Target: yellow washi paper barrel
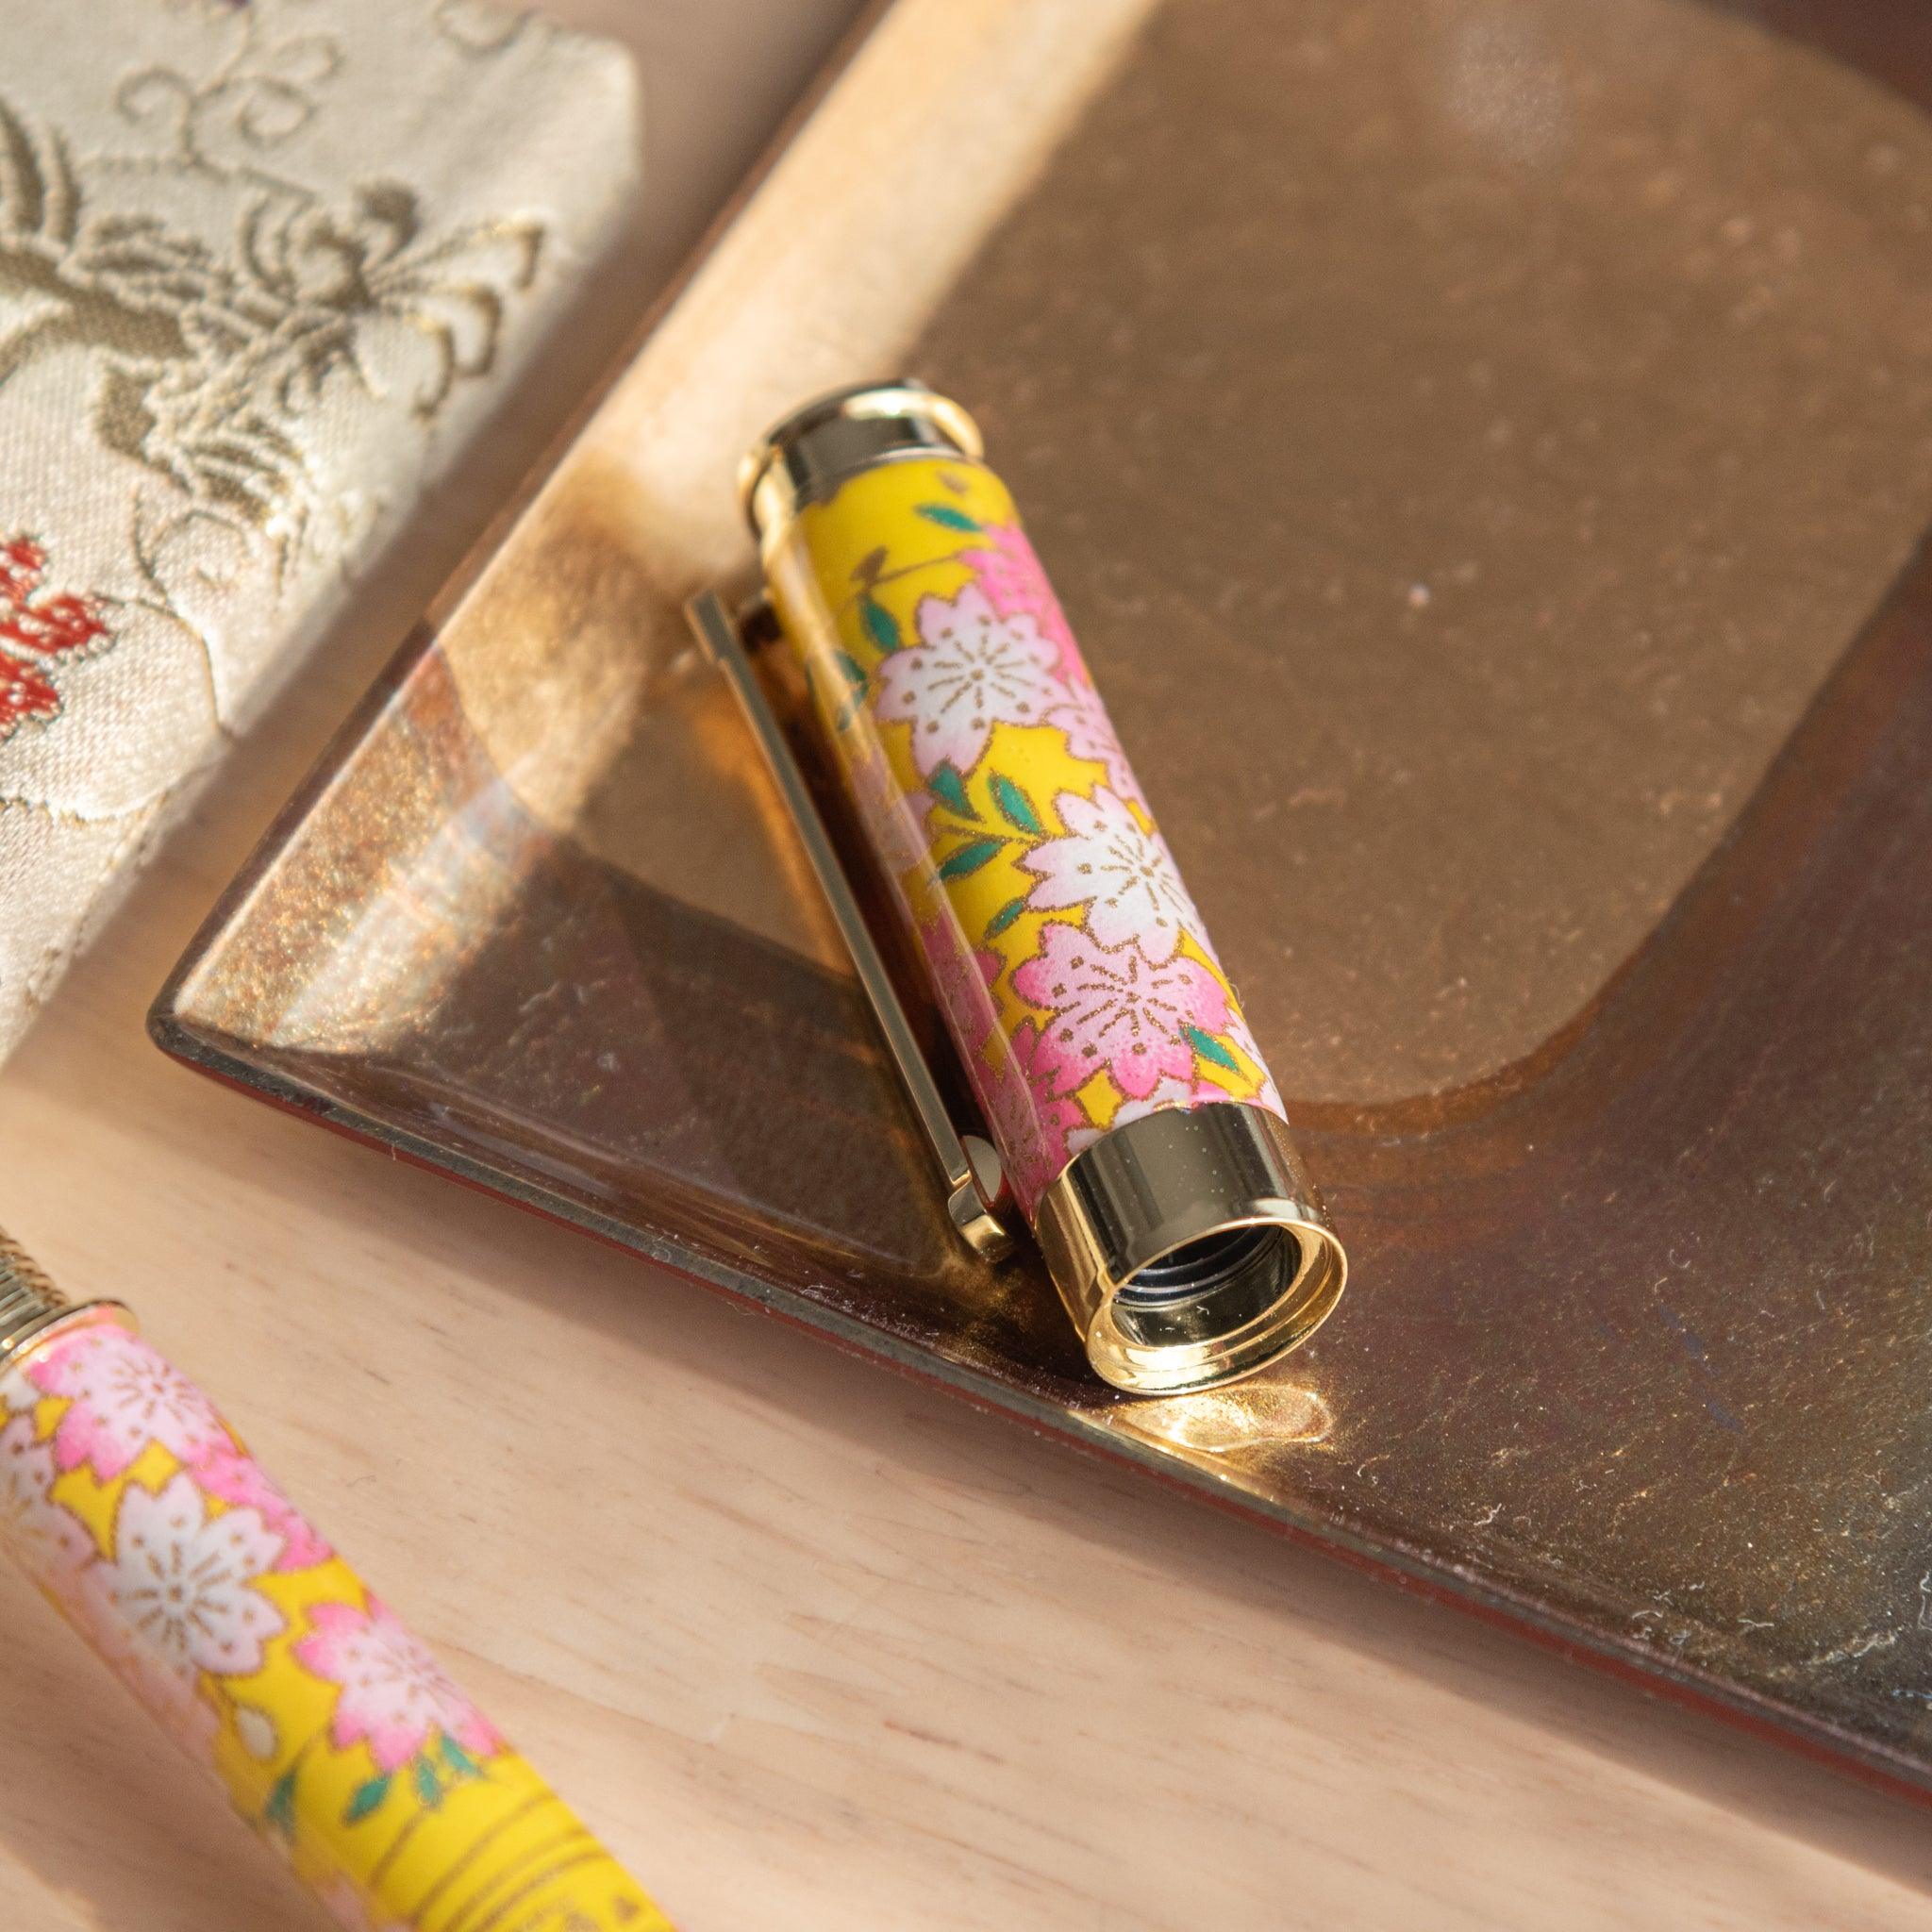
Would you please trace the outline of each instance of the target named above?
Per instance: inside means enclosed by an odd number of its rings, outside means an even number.
[[[187,1755],[218,1781],[240,1814],[352,1932],[668,1932],[669,1922],[612,1857],[255,1461],[203,1392],[131,1330],[115,1304],[69,1308],[23,1254],[0,1241],[0,1542]]]
[[[785,419],[748,458],[742,483],[774,607],[808,681],[816,715],[900,912],[916,939],[938,1002],[1017,1199],[1099,1374],[1127,1390],[1174,1391],[1251,1374],[1307,1338],[1337,1303],[1346,1258],[1296,1158],[1274,1080],[1007,488],[984,460],[977,429],[957,404],[905,382],[837,391]]]

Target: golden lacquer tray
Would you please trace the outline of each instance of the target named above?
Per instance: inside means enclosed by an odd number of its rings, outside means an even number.
[[[184,1059],[1291,1531],[1905,1785],[1932,1790],[1932,577],[1916,547],[1932,516],[1932,137],[1925,16],[1911,6],[1617,4],[1202,0],[905,0],[883,18],[525,513],[375,692],[217,910],[155,1009],[160,1041]],[[820,387],[905,367],[968,402],[1016,491],[1282,1086],[1354,1265],[1349,1296],[1310,1347],[1235,1390],[1150,1403],[1095,1383],[1036,1263],[980,1264],[955,1241],[903,1099],[741,724],[678,623],[681,597],[749,559],[730,491],[735,456],[780,409]]]

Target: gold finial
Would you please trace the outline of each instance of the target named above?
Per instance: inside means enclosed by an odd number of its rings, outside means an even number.
[[[128,1317],[117,1303],[101,1301],[74,1305],[58,1290],[49,1276],[13,1239],[0,1228],[0,1372],[51,1327],[77,1315],[98,1310],[131,1326]]]

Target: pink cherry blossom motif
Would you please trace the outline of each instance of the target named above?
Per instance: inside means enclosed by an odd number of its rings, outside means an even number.
[[[295,1658],[315,1676],[341,1687],[329,1735],[339,1751],[366,1742],[379,1773],[390,1774],[408,1762],[442,1734],[477,1757],[488,1757],[504,1747],[500,1735],[450,1681],[426,1647],[373,1595],[365,1611],[341,1602],[322,1604],[310,1615],[311,1634],[293,1646]]]
[[[1063,732],[1071,756],[1101,765],[1106,774],[1108,785],[1122,798],[1147,809],[1145,798],[1096,689],[1089,681],[1071,684],[1065,695],[1054,703],[1044,714],[1041,722]]]
[[[86,1463],[102,1481],[109,1481],[124,1473],[151,1443],[158,1442],[185,1463],[227,1441],[222,1423],[206,1396],[142,1340],[116,1325],[103,1322],[58,1339],[28,1365],[27,1374],[43,1394],[69,1398],[71,1405],[59,1421],[54,1439],[57,1463],[63,1473]]]
[[[1135,1121],[1164,1110],[1193,1107],[1210,1099],[1226,1099],[1226,1094],[1204,1082],[1169,1075],[1161,1079],[1145,1096],[1124,1100],[1116,1110],[1109,1124],[1109,1128],[1124,1126]]]
[[[83,1523],[51,1495],[57,1474],[52,1447],[36,1440],[32,1415],[21,1414],[0,1430],[0,1542],[42,1587],[53,1588],[55,1580],[92,1560],[96,1554],[93,1539]]]
[[[990,988],[1002,967],[1000,958],[989,948],[969,949],[957,920],[943,914],[920,925],[918,936],[941,1008],[964,1060],[972,1066],[982,1044],[997,1024],[997,1011]]]
[[[1196,1049],[1186,1029],[1216,1033],[1226,1022],[1226,999],[1213,974],[1186,954],[1157,962],[1134,946],[1107,950],[1078,926],[1056,921],[1044,928],[1040,952],[1015,970],[1014,986],[1023,998],[1050,1012],[1044,1033],[1056,1092],[1069,1093],[1104,1070],[1127,1099],[1146,1099],[1166,1078],[1192,1082]]]
[[[1143,826],[1120,795],[1103,786],[1089,799],[1062,791],[1055,803],[1066,834],[1037,844],[1020,861],[1037,879],[1027,897],[1029,910],[1084,910],[1086,930],[1094,944],[1110,950],[1132,946],[1157,965],[1173,959],[1186,932],[1199,932],[1200,922],[1163,838]]]
[[[1057,654],[1053,673],[1065,683],[1091,685],[1091,679],[1071,628],[1044,570],[1029,540],[1017,525],[987,525],[988,547],[960,551],[958,560],[975,569],[978,583],[995,611],[1004,619],[1030,618]]]
[[[920,642],[888,654],[878,665],[875,716],[882,723],[905,723],[912,725],[912,757],[921,774],[928,776],[947,763],[963,778],[979,763],[995,724],[1033,724],[1060,692],[1054,675],[1058,654],[1032,616],[1002,617],[977,585],[969,585],[951,600],[930,595],[920,600],[914,616]]]
[[[270,1531],[281,1540],[282,1552],[275,1568],[286,1573],[314,1567],[334,1555],[331,1547],[272,1481],[261,1466],[225,1436],[221,1445],[203,1454],[191,1465],[191,1474],[205,1492],[228,1504],[252,1508]]]
[[[113,1607],[148,1655],[177,1676],[191,1680],[201,1672],[223,1676],[248,1676],[262,1669],[265,1644],[286,1625],[282,1611],[255,1586],[280,1559],[284,1544],[252,1507],[212,1513],[192,1476],[183,1472],[155,1493],[133,1484],[123,1494],[116,1516],[113,1558],[106,1584]]]
[[[1023,1023],[1004,1044],[995,1068],[974,1064],[975,1088],[988,1125],[1001,1155],[1006,1178],[1024,1212],[1029,1213],[1065,1165],[1087,1119],[1076,1101],[1056,1091],[1054,1060],[1038,1027],[1029,1020]]]

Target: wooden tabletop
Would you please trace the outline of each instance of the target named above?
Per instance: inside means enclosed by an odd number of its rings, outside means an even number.
[[[1923,1923],[1932,1848],[1923,1813],[1333,1565],[614,1254],[195,1078],[147,1045],[142,1012],[212,898],[468,541],[546,422],[536,407],[520,444],[435,505],[343,629],[223,772],[0,1076],[0,1218],[74,1293],[125,1295],[157,1342],[215,1392],[260,1456],[687,1927],[1153,1928],[1683,1926],[1887,1928]],[[25,1932],[248,1932],[321,1921],[44,1606],[10,1573],[0,1574],[0,1924]],[[674,45],[698,6],[585,4],[575,16]],[[786,42],[763,47],[771,74],[802,73],[841,8],[787,8]]]

